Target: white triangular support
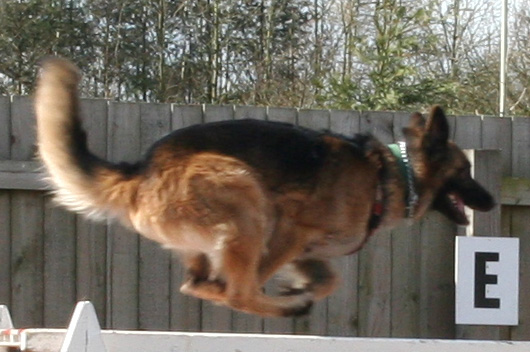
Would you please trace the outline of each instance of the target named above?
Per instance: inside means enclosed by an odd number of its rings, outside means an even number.
[[[0,329],[10,329],[14,328],[8,307],[5,305],[0,305]]]
[[[76,306],[66,333],[65,339],[59,352],[107,352],[102,338],[101,331],[94,306],[88,301],[78,302]]]

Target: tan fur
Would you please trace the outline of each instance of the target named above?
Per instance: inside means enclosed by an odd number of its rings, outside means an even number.
[[[148,169],[127,175],[118,168],[103,161],[89,158],[90,164],[84,168],[71,152],[84,146],[71,139],[80,124],[76,88],[79,78],[78,70],[66,60],[52,59],[44,62],[35,97],[39,152],[60,203],[75,211],[113,217],[147,237],[181,254],[183,264],[188,268],[189,278],[181,287],[182,292],[219,303],[246,312],[269,316],[285,316],[305,313],[315,299],[321,299],[332,293],[339,283],[328,263],[329,258],[359,250],[368,238],[368,230],[377,190],[383,187],[387,195],[386,210],[380,228],[393,226],[403,219],[405,205],[403,201],[406,186],[389,150],[376,141],[364,157],[353,156],[347,150],[349,141],[332,135],[325,136],[324,140],[334,155],[315,176],[315,187],[304,184],[282,184],[273,170],[262,173],[238,158],[213,152],[190,152],[183,149],[176,154],[170,145],[162,145],[152,152]],[[448,176],[437,171],[431,174],[425,163],[426,156],[419,141],[424,132],[421,127],[412,126],[409,135],[417,134],[416,140],[411,137],[411,155],[421,193],[415,216],[419,218],[428,208],[438,188]],[[290,272],[293,282],[284,288],[287,295],[276,297],[264,295],[262,287],[273,275],[283,269]],[[379,173],[385,167],[388,175],[383,185]],[[452,169],[458,166],[444,165]]]

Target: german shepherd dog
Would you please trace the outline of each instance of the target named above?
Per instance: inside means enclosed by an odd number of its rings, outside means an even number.
[[[460,149],[448,139],[449,129],[443,110],[435,105],[426,120],[418,112],[412,115],[409,127],[403,129],[406,142],[389,148],[370,135],[357,135],[352,138],[328,132],[319,132],[287,124],[252,120],[227,121],[193,126],[175,131],[154,144],[141,161],[133,164],[114,164],[98,158],[87,149],[86,136],[80,120],[77,87],[80,77],[78,69],[67,60],[51,57],[42,63],[35,96],[39,154],[59,203],[74,211],[98,218],[114,218],[139,233],[179,253],[189,275],[181,288],[181,292],[245,312],[274,317],[306,314],[314,302],[331,294],[339,282],[329,264],[330,258],[357,252],[374,232],[397,225],[403,218],[418,219],[430,208],[438,210],[458,224],[468,224],[462,205],[484,212],[495,206],[492,196],[470,176],[470,164]],[[288,272],[291,279],[279,295],[266,295],[262,286],[279,271]]]

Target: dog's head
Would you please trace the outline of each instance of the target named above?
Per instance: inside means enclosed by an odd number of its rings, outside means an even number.
[[[476,181],[471,177],[471,165],[462,150],[449,140],[449,125],[443,110],[438,106],[433,106],[427,120],[419,113],[413,114],[409,128],[403,129],[409,147],[419,189],[420,201],[430,203],[430,207],[442,213],[455,223],[467,226],[468,220],[464,211],[464,205],[479,211],[488,211],[496,205],[492,196]],[[426,209],[428,204],[420,204],[420,208]]]

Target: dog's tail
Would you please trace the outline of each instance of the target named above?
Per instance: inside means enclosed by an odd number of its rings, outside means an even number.
[[[70,209],[93,217],[112,216],[123,216],[130,207],[136,193],[138,181],[134,172],[125,172],[122,168],[97,157],[88,150],[85,133],[81,124],[77,86],[80,79],[80,74],[77,68],[67,60],[58,58],[49,58],[42,63],[35,96],[35,108],[37,123],[37,135],[39,155],[47,172],[46,180],[54,189],[58,203]]]

